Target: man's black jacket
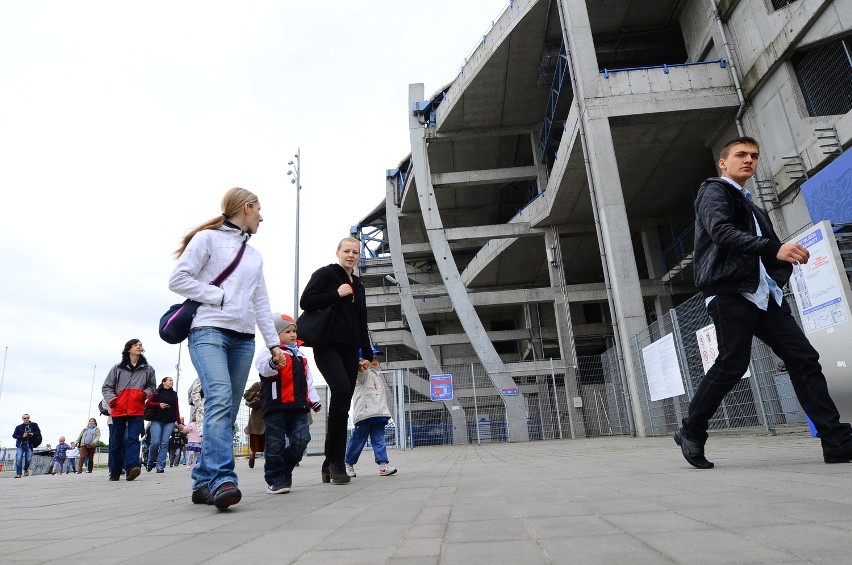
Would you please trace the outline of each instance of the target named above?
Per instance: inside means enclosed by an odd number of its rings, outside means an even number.
[[[699,189],[695,204],[696,216],[694,258],[695,283],[705,296],[729,293],[755,293],[759,284],[759,268],[758,261],[762,260],[768,274],[782,289],[792,275],[792,264],[775,258],[782,244],[775,233],[768,215],[763,209],[750,202],[731,184],[723,179],[715,177],[704,181]],[[757,237],[754,219],[758,222],[762,235]]]

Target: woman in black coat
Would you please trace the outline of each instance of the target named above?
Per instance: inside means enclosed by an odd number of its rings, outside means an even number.
[[[168,455],[168,446],[170,437],[180,418],[177,393],[173,389],[173,380],[169,377],[162,379],[161,383],[152,396],[146,401],[145,419],[151,421],[150,427],[151,439],[148,452],[147,471],[151,471],[155,466],[158,474],[163,472]]]
[[[331,393],[328,411],[328,424],[325,445],[325,460],[322,466],[322,481],[337,484],[346,484],[351,480],[345,471],[344,460],[347,436],[347,425],[350,405],[360,362],[366,367],[369,363],[362,358],[370,355],[372,351],[368,330],[365,291],[360,279],[352,273],[360,257],[360,241],[353,237],[347,237],[339,242],[336,253],[339,263],[325,266],[314,272],[301,296],[300,307],[305,311],[318,311],[334,306],[335,310],[328,336],[327,343],[313,345],[315,363],[329,386]]]

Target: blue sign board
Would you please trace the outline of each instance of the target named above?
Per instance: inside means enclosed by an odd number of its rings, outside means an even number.
[[[507,396],[515,396],[519,394],[519,389],[516,387],[505,387],[501,388],[501,394]]]
[[[430,382],[431,400],[436,401],[453,400],[453,393],[452,374],[443,374],[441,375],[430,375]]]
[[[834,224],[852,223],[852,151],[847,150],[828,165],[801,185],[801,191],[814,224],[827,219]],[[835,231],[842,229],[838,227]]]

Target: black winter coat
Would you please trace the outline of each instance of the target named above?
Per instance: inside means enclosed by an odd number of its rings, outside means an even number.
[[[348,346],[361,350],[361,358],[372,358],[372,347],[369,338],[365,289],[359,277],[352,275],[352,283],[355,294],[340,298],[338,291],[339,285],[349,283],[349,279],[344,269],[338,264],[330,264],[319,269],[313,273],[300,298],[300,307],[306,311],[316,311],[325,309],[333,304],[337,304],[337,310],[329,334],[329,344]]]
[[[146,404],[144,419],[153,421],[164,422],[177,422],[179,417],[178,397],[174,389],[167,389],[159,386],[155,391],[150,400]],[[166,403],[170,406],[165,409],[159,407],[158,403]],[[150,405],[157,402],[155,407]]]
[[[763,261],[767,273],[782,289],[792,275],[792,264],[775,258],[782,244],[776,234],[766,211],[746,199],[738,189],[723,179],[715,177],[702,182],[695,203],[696,213],[694,259],[695,284],[705,297],[729,293],[754,293],[759,285],[759,261]],[[754,222],[756,218],[763,236],[758,237]]]

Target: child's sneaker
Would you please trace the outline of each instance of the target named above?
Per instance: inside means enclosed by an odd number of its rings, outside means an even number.
[[[389,476],[394,474],[398,471],[396,468],[386,463],[380,466],[379,472],[380,476]]]
[[[281,482],[273,485],[268,485],[266,491],[269,494],[284,494],[290,492],[290,485],[286,485],[285,483]]]
[[[349,477],[356,477],[356,473],[353,465],[346,464],[345,467],[346,472]]]

